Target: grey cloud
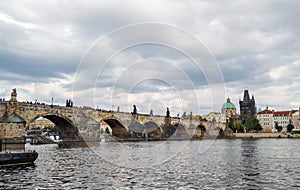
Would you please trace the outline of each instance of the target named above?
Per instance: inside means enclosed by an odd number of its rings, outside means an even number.
[[[124,71],[129,64],[145,59],[160,59],[174,62],[188,77],[198,89],[209,84],[209,82],[217,82],[221,78],[211,78],[207,82],[207,73],[214,73],[220,68],[227,86],[232,89],[233,96],[238,97],[238,92],[242,91],[244,86],[249,86],[258,92],[257,99],[265,93],[261,93],[258,89],[269,88],[268,94],[275,96],[278,92],[276,86],[288,86],[289,93],[283,94],[293,100],[297,98],[291,93],[297,89],[295,83],[299,78],[297,74],[299,54],[299,36],[300,29],[297,19],[300,15],[298,8],[300,1],[262,1],[258,2],[240,1],[190,1],[173,3],[173,1],[153,2],[150,6],[147,2],[131,1],[111,1],[107,2],[99,1],[62,1],[58,2],[46,1],[41,2],[37,1],[26,2],[14,1],[1,2],[0,13],[12,16],[12,18],[21,23],[21,25],[0,21],[0,67],[1,81],[20,82],[43,82],[63,78],[65,74],[70,76],[74,74],[81,83],[75,83],[75,90],[82,91],[93,88],[108,88],[114,86],[115,79]],[[95,40],[122,26],[147,21],[171,24],[179,26],[191,33],[204,42],[216,58],[219,68],[214,68],[216,71],[210,70],[210,63],[205,56],[201,56],[204,49],[193,46],[183,38],[170,31],[157,29],[149,41],[162,40],[185,48],[188,54],[198,53],[198,60],[201,64],[200,71],[192,65],[192,61],[174,49],[150,44],[135,47],[125,50],[102,69],[103,61],[107,61],[106,55],[110,54],[129,41],[133,42],[148,36],[147,32],[154,31],[153,28],[145,28],[138,33],[132,33],[124,38],[124,35],[116,36],[106,46],[103,51],[97,52],[96,59],[87,67],[78,64],[82,55]],[[172,70],[166,71],[160,67],[147,69],[160,78],[165,78],[177,84],[176,88],[182,90],[188,88],[182,80],[183,76]],[[138,85],[134,92],[139,95],[145,92],[158,92],[161,84],[158,80],[148,80]],[[290,66],[287,76],[276,80],[269,73],[284,65]],[[117,89],[129,89],[127,78],[134,77],[124,73],[124,78],[118,81]],[[71,80],[70,83],[59,84],[65,89],[71,90],[73,85]],[[37,28],[26,28],[22,23],[31,24]],[[135,71],[142,73],[147,71],[140,68]]]

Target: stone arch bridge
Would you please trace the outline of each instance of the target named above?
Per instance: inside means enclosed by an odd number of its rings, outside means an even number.
[[[203,131],[208,131],[221,125],[209,122],[201,122],[198,120],[184,120],[172,117],[156,116],[152,116],[144,114],[135,114],[120,112],[114,112],[102,110],[98,110],[88,107],[71,107],[23,102],[18,102],[12,92],[12,98],[8,101],[0,101],[0,115],[8,115],[14,113],[18,114],[22,119],[26,121],[26,127],[28,128],[30,123],[40,117],[46,118],[53,122],[58,128],[61,139],[65,141],[80,140],[99,140],[100,136],[100,125],[101,121],[105,121],[109,125],[112,130],[112,135],[121,138],[161,138],[173,136],[179,138],[189,138],[195,136],[199,136],[203,135]]]

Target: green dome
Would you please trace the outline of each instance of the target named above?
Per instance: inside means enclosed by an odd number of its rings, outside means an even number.
[[[229,98],[228,98],[226,103],[223,104],[222,109],[236,109],[235,105],[232,103],[231,103]]]

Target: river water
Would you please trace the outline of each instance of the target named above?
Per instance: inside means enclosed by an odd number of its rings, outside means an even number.
[[[0,189],[126,189],[300,189],[300,139],[258,139],[254,140],[228,139],[220,139],[218,140],[185,141],[147,142],[130,142],[126,143],[110,142],[102,142],[91,147],[59,148],[55,145],[26,145],[26,149],[35,149],[40,155],[33,166],[28,166],[0,168]]]

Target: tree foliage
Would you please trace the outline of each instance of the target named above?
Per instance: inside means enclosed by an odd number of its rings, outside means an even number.
[[[292,132],[293,128],[294,130],[294,125],[290,123],[290,124],[287,125],[287,130],[289,133]]]
[[[283,127],[278,125],[278,122],[275,122],[275,129],[279,132],[281,132]]]
[[[106,127],[105,130],[106,133],[109,134],[110,134],[110,131],[108,127]]]
[[[258,131],[262,130],[262,128],[260,124],[259,125],[259,120],[255,118],[249,117],[247,117],[245,121],[244,126],[246,128],[247,132],[254,131]]]
[[[228,122],[228,126],[235,134],[235,132],[239,133],[244,132],[244,128],[242,124],[241,123],[234,120],[234,118],[229,118]]]
[[[55,127],[47,127],[45,128],[51,132],[58,132],[58,126],[53,126]]]
[[[234,131],[236,130],[235,123],[233,118],[229,118],[228,125],[228,127]]]
[[[240,133],[244,132],[244,126],[240,123],[236,123],[236,130],[239,134]]]
[[[32,127],[31,130],[40,130],[42,129],[38,126],[39,127]]]
[[[207,121],[207,119],[202,117],[203,116],[199,116],[199,120],[202,121]]]

